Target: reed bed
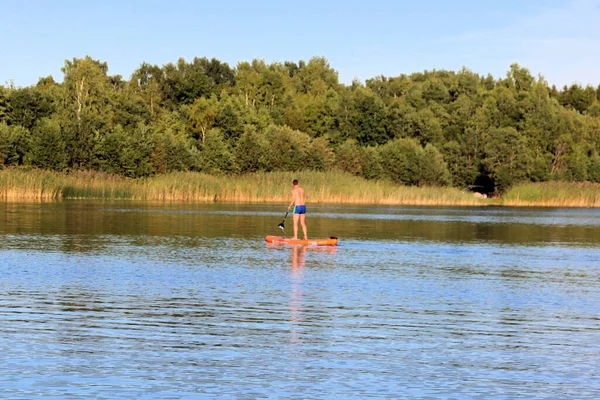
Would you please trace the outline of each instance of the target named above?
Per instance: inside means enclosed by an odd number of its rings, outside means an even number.
[[[552,207],[600,207],[600,184],[585,182],[557,182],[526,183],[517,185],[508,190],[502,199],[502,204],[508,206],[529,206]]]
[[[307,201],[311,203],[395,205],[485,205],[487,200],[477,199],[472,194],[453,188],[423,187],[405,187],[386,181],[370,181],[341,172],[284,172],[256,173],[237,176],[213,176],[200,173],[188,172],[173,173],[145,179],[129,179],[118,176],[92,172],[76,172],[68,174],[32,169],[11,169],[0,171],[0,198],[7,200],[111,199],[178,201],[256,203],[261,202],[288,203],[292,180],[297,178],[307,192]]]
[[[388,181],[370,181],[341,172],[283,172],[255,173],[236,176],[215,176],[192,172],[178,172],[145,179],[132,179],[96,172],[74,172],[69,174],[33,169],[10,168],[0,171],[0,199],[22,201],[41,201],[71,199],[109,199],[210,202],[261,203],[288,203],[292,180],[297,178],[307,192],[307,201],[311,203],[392,205],[471,206],[487,205],[565,207],[600,207],[600,184],[588,183],[558,182],[528,183],[517,185],[507,191],[501,199],[478,199],[470,193],[453,188],[401,186]]]

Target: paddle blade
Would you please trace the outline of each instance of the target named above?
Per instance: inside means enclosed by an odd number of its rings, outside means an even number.
[[[289,210],[287,210],[283,220],[278,226],[278,228],[282,229],[283,231],[284,229],[284,223],[286,219],[289,212]]]

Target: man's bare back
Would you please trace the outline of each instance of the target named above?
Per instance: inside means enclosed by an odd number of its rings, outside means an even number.
[[[306,214],[305,195],[304,189],[300,187],[297,180],[293,181],[292,197],[292,201],[288,207],[289,212],[294,205],[293,217],[294,223],[294,238],[297,239],[298,237],[298,222],[300,222],[304,235],[304,239],[307,240],[308,238],[307,229],[305,221]]]
[[[292,192],[292,203],[297,206],[298,205],[305,205],[304,198],[304,189],[302,188],[298,185],[297,185],[293,187]]]

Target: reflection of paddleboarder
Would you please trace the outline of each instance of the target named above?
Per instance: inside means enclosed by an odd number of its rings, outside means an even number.
[[[304,267],[305,263],[305,254],[307,250],[307,246],[301,245],[303,246],[294,245],[292,253],[292,271],[295,278],[296,272],[302,272],[298,270],[300,270]]]
[[[294,179],[293,182],[292,197],[292,201],[288,207],[289,212],[294,205],[293,217],[294,227],[294,239],[298,239],[298,221],[301,224],[304,236],[304,240],[308,240],[307,233],[307,229],[305,221],[306,213],[306,207],[304,197],[304,189],[300,187],[297,179]]]
[[[289,307],[291,327],[291,332],[290,343],[294,345],[301,343],[301,337],[300,333],[302,318],[302,303],[303,293],[302,286],[305,262],[305,254],[307,250],[307,246],[302,246],[294,245],[292,251],[291,264],[292,268],[291,273],[291,295]]]

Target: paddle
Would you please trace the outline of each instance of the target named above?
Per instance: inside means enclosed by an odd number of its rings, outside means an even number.
[[[285,219],[286,219],[289,212],[289,210],[287,210],[283,220],[278,226],[280,229],[284,230],[284,225]]]

